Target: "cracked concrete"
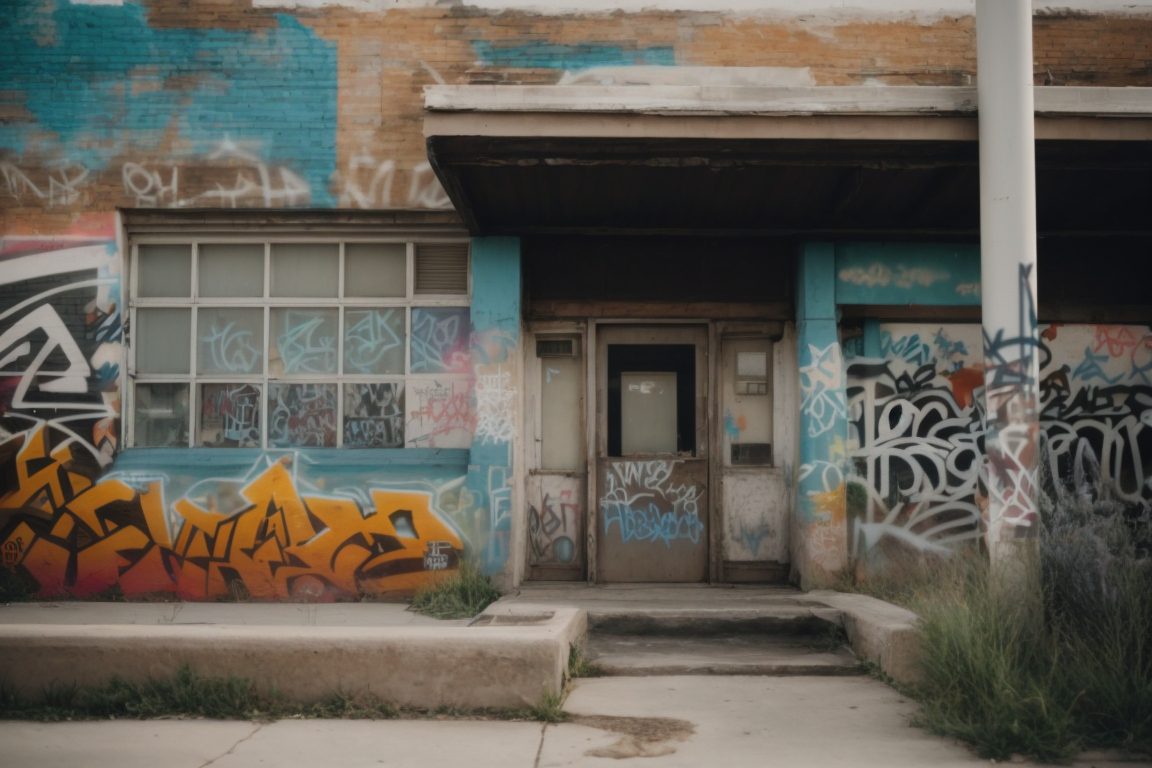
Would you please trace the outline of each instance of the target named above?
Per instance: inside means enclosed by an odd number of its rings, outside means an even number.
[[[558,724],[519,721],[438,719],[399,721],[284,720],[267,724],[189,720],[54,723],[0,722],[0,762],[7,768],[70,768],[78,765],[123,768],[285,768],[339,765],[343,768],[378,768],[383,765],[428,768],[554,768],[634,765],[644,768],[723,765],[732,768],[773,766],[879,768],[954,768],[989,765],[963,747],[909,726],[915,705],[887,686],[867,677],[822,677],[676,676],[576,680],[565,706],[572,720]],[[1095,754],[1079,766],[1150,767],[1152,762],[1116,762]]]

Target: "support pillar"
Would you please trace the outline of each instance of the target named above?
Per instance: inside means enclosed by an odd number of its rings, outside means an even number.
[[[1031,3],[1027,0],[976,0],[981,234],[981,277],[985,378],[987,488],[986,537],[994,569],[1015,572],[1022,554],[1020,544],[1034,538],[1037,530],[1039,441],[1037,328],[1035,167]]]
[[[498,577],[503,586],[509,587],[518,582],[517,561],[508,559],[513,547],[514,510],[523,507],[516,498],[520,485],[514,481],[515,444],[521,431],[519,421],[521,293],[521,259],[519,238],[511,237],[477,237],[471,242],[471,363],[474,380],[472,406],[474,425],[466,487],[479,520],[474,521],[475,540],[470,541],[473,556],[477,558],[486,572]]]
[[[848,566],[848,529],[846,517],[846,444],[848,433],[845,366],[838,333],[835,296],[835,253],[832,243],[810,243],[803,246],[798,273],[797,307],[798,359],[800,379],[800,466],[796,483],[797,493],[794,511],[793,562],[799,572],[801,587],[807,589],[830,586]]]

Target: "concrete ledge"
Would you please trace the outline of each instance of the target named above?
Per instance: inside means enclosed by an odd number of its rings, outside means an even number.
[[[915,613],[870,596],[826,590],[817,590],[807,593],[809,599],[819,601],[840,612],[842,623],[852,647],[858,657],[876,664],[880,670],[899,684],[915,685],[920,679],[919,653],[920,649],[916,625],[919,619]]]
[[[557,695],[563,690],[571,642],[587,627],[583,610],[573,608],[533,609],[525,620],[442,627],[159,625],[0,625],[0,677],[20,693],[37,697],[48,684],[96,685],[114,677],[135,681],[172,676],[185,663],[204,676],[236,676],[252,680],[263,690],[275,689],[292,701],[310,702],[338,692],[353,693],[369,692],[395,705],[417,707],[516,708],[538,704],[545,695]],[[525,612],[519,606],[500,615]]]

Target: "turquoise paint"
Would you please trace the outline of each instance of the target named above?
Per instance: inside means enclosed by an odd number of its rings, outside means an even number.
[[[336,167],[337,75],[336,48],[288,15],[277,15],[275,26],[249,30],[152,28],[144,7],[136,2],[117,6],[72,5],[58,0],[49,14],[39,4],[23,3],[13,17],[0,21],[0,64],[5,88],[32,115],[33,121],[0,123],[0,148],[21,156],[30,151],[58,153],[66,160],[99,172],[116,159],[134,160],[133,154],[154,152],[166,142],[165,132],[175,127],[188,155],[210,154],[225,137],[269,163],[289,168],[310,185],[313,205],[334,206],[327,184]]]
[[[835,262],[831,245],[827,243],[810,243],[803,247],[799,262],[797,294],[798,360],[801,392],[799,457],[801,466],[798,476],[796,509],[801,523],[821,522],[826,515],[817,509],[816,499],[833,492],[843,493],[843,481],[846,457],[844,453],[848,432],[845,364],[839,339],[833,294]]]
[[[803,246],[798,265],[797,282],[798,280],[797,305],[798,319],[836,319],[835,249],[831,243],[808,243]]]
[[[844,243],[835,246],[835,301],[841,305],[913,305],[936,306],[980,306],[980,259],[978,246],[972,245],[897,243]]]
[[[517,370],[514,361],[519,348],[521,307],[521,253],[519,237],[482,237],[473,239],[471,245],[471,264],[472,286],[471,309],[472,334],[471,355],[474,375],[478,383]],[[482,550],[473,553],[487,572],[494,573],[503,568],[507,560],[511,542],[513,455],[511,441],[494,439],[483,433],[479,421],[474,433],[466,486],[471,495],[481,500],[476,506],[486,509],[485,534],[486,544]],[[505,386],[517,387],[520,383],[513,378]]]
[[[570,70],[579,70],[595,67],[649,65],[672,66],[676,65],[674,48],[670,46],[627,47],[612,43],[586,43],[566,45],[539,41],[525,44],[505,45],[482,40],[472,41],[472,46],[480,63],[485,66],[508,68],[537,68]]]

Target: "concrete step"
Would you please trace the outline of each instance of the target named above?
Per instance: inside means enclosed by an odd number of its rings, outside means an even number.
[[[791,636],[744,634],[697,636],[681,636],[609,634],[591,633],[586,652],[600,674],[615,676],[680,675],[849,675],[862,673],[862,667],[849,649],[839,644],[831,645],[817,636]]]
[[[633,606],[598,606],[589,611],[589,635],[585,651],[590,661],[605,675],[833,675],[860,674],[861,666],[844,643],[840,612],[821,605],[796,600],[768,601],[754,607],[747,606],[640,608]]]

